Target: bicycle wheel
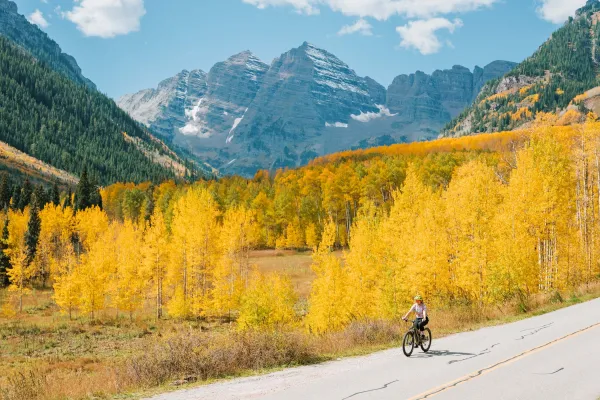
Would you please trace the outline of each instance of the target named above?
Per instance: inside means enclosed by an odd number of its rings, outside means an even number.
[[[422,340],[420,345],[423,352],[427,353],[429,350],[431,346],[432,338],[432,334],[429,328],[425,328],[423,332],[425,338]]]
[[[405,334],[405,335],[403,339],[403,351],[405,355],[405,356],[409,357],[412,355],[415,345],[415,341],[414,334],[411,330]]]

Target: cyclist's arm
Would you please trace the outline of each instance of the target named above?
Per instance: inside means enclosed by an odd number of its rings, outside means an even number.
[[[406,314],[402,319],[405,320],[407,319],[409,314],[415,309],[415,305],[413,304],[409,311]]]
[[[423,319],[427,319],[427,307],[425,306],[423,310]]]

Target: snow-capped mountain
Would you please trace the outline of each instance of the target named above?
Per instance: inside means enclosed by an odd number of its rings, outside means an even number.
[[[162,82],[157,89],[149,89],[120,98],[117,103],[134,118],[175,143],[186,148],[223,173],[236,173],[251,175],[258,170],[301,165],[320,155],[352,148],[434,138],[442,126],[471,103],[483,80],[503,75],[514,64],[503,62],[483,69],[476,67],[474,73],[463,67],[455,67],[451,70],[437,71],[432,76],[420,73],[398,77],[387,90],[371,78],[358,76],[349,66],[334,55],[306,42],[276,58],[269,67],[247,50],[215,65],[206,75],[201,71],[184,72]]]

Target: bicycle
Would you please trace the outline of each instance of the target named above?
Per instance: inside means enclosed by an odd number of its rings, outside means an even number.
[[[403,340],[403,351],[406,357],[410,357],[413,352],[415,347],[421,347],[422,351],[426,353],[428,352],[431,346],[432,338],[431,330],[426,327],[422,333],[425,338],[421,338],[421,331],[415,326],[415,322],[412,320],[412,326],[405,334]],[[407,319],[405,322],[409,322]]]

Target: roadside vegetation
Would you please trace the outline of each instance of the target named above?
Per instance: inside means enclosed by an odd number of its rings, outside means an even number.
[[[1,216],[4,228],[0,258],[0,273],[8,287],[0,300],[0,361],[9,373],[0,379],[0,392],[5,399],[96,398],[168,385],[211,380],[367,352],[397,344],[406,327],[400,320],[415,294],[423,295],[432,311],[432,326],[435,336],[527,316],[594,297],[600,292],[600,122],[562,127],[551,126],[552,116],[545,116],[528,131],[392,147],[376,151],[348,153],[295,170],[279,171],[274,177],[262,171],[252,180],[235,177],[186,185],[117,184],[99,191],[88,179],[81,179],[75,194],[42,206],[34,202],[21,208],[10,205]]]

